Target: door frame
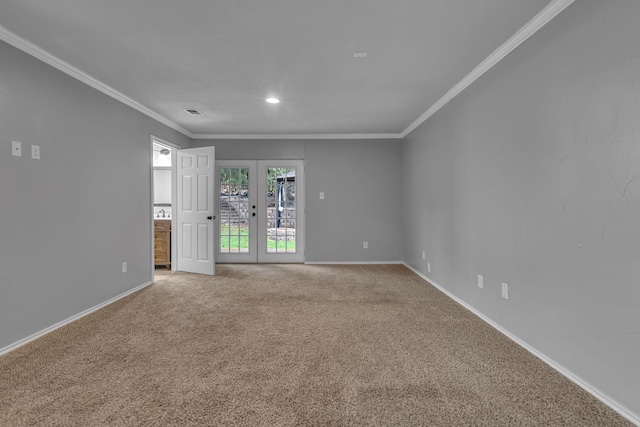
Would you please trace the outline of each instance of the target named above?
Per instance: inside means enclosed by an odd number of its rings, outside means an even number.
[[[176,214],[177,210],[175,200],[177,189],[176,172],[177,150],[180,149],[178,145],[162,138],[150,134],[150,151],[151,155],[150,159],[150,210],[149,214],[151,219],[151,240],[151,263],[152,279],[155,280],[155,258],[154,235],[154,207],[155,203],[154,196],[154,190],[155,184],[153,158],[153,147],[154,143],[165,146],[171,150],[171,228],[175,231],[176,223]],[[171,271],[176,271],[176,265],[173,261],[177,259],[176,248],[176,233],[172,231],[170,240],[171,244]]]

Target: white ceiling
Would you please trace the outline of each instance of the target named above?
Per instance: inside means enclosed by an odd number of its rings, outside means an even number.
[[[82,76],[144,111],[192,137],[237,137],[362,135],[383,137],[404,135],[420,117],[505,42],[550,4],[547,0],[141,0],[1,0],[0,9],[0,37],[28,51],[35,51],[65,67],[69,64]],[[184,107],[201,110],[205,117],[190,117],[183,111]],[[263,101],[269,96],[280,97],[281,103],[274,106]],[[368,52],[368,58],[354,59],[354,52]]]

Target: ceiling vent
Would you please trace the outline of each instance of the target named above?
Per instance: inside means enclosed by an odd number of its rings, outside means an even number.
[[[204,114],[198,110],[197,109],[187,108],[183,108],[184,111],[188,114],[192,116],[204,116]]]

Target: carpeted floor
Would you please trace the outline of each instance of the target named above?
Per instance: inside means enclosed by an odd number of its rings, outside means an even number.
[[[181,273],[157,276],[157,283],[0,358],[0,426],[44,425],[209,426],[226,425],[271,426],[313,425],[332,426],[456,426],[460,425],[513,426],[617,426],[632,425],[402,266],[218,265],[215,278]]]

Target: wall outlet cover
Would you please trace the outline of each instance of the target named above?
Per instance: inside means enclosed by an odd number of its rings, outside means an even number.
[[[478,287],[482,289],[483,287],[483,276],[479,274],[477,276],[477,283]]]

